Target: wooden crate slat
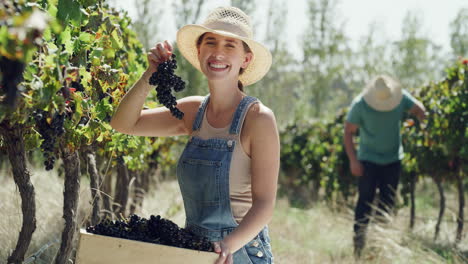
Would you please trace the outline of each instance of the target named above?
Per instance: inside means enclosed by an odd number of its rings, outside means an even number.
[[[161,245],[131,240],[104,236],[88,233],[83,229],[81,229],[78,250],[76,260],[76,264],[127,264],[132,263],[139,264],[154,263],[175,264],[185,263],[202,264],[209,264],[214,263],[218,256],[217,254],[210,252],[204,252]]]

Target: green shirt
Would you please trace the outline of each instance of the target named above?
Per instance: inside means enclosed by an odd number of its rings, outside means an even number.
[[[400,130],[403,113],[409,110],[416,101],[407,91],[403,90],[403,97],[399,105],[391,111],[379,111],[375,110],[369,106],[361,95],[357,96],[353,101],[347,116],[347,121],[351,123],[359,126],[359,136],[360,138],[358,152],[358,160],[364,161],[368,161],[382,165],[391,163],[402,159],[404,155],[401,140],[401,135]]]

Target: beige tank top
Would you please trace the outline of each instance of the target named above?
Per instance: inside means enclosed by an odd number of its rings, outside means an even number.
[[[245,152],[241,144],[240,137],[240,133],[237,135],[230,134],[229,131],[231,124],[223,128],[215,128],[208,123],[206,116],[207,111],[205,111],[200,129],[196,131],[193,131],[193,135],[203,139],[216,138],[230,139],[236,141],[235,147],[233,152],[229,174],[229,184],[231,208],[233,216],[237,223],[241,221],[252,205],[251,178],[251,159]],[[256,101],[248,105],[247,110],[255,103],[259,103]],[[240,120],[241,124],[240,130],[241,132],[244,120]]]

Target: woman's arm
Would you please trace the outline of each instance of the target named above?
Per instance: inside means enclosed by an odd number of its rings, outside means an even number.
[[[130,135],[145,136],[158,136],[156,137],[168,136],[187,135],[191,134],[192,129],[192,125],[199,107],[203,99],[201,96],[193,96],[183,98],[177,101],[177,107],[185,114],[182,120],[175,118],[166,107],[161,107],[145,110],[141,110],[142,106],[135,105],[135,101],[140,101],[137,99],[128,99],[128,101],[122,100],[115,114],[111,121],[111,125],[116,131]],[[136,113],[135,109],[141,109]]]
[[[232,233],[223,239],[222,243],[233,253],[241,248],[250,241],[268,224],[272,217],[275,204],[280,161],[280,145],[278,132],[275,117],[272,111],[262,104],[257,104],[252,107],[247,116],[244,126],[243,133],[248,133],[250,140],[250,149],[252,177],[252,206],[239,225]]]
[[[196,113],[202,99],[201,97],[190,97],[184,98],[178,101],[177,106],[185,114],[182,120],[173,117],[168,108],[162,107],[146,110],[142,110],[144,104],[149,91],[154,88],[149,84],[149,79],[159,64],[169,59],[172,49],[171,45],[167,42],[163,43],[158,43],[148,54],[149,67],[142,76],[126,94],[121,101],[109,124],[117,131],[126,134],[142,136],[165,136],[186,135],[191,133],[191,126]]]

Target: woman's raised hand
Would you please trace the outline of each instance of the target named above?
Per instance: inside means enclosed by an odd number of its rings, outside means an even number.
[[[149,65],[147,71],[152,73],[156,71],[159,64],[170,59],[171,56],[174,48],[172,46],[167,40],[163,42],[159,42],[154,46],[156,47],[151,48],[147,55],[148,63]]]

